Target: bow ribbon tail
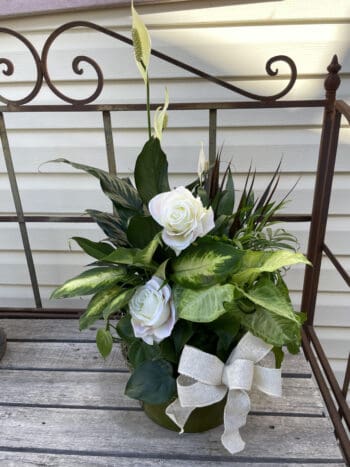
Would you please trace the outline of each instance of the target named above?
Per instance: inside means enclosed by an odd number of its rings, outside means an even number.
[[[224,412],[224,432],[221,438],[223,446],[232,454],[242,451],[245,447],[245,443],[240,436],[239,429],[246,424],[247,416],[250,410],[250,400],[248,394],[243,390],[239,390],[231,389],[228,393],[227,400]]]
[[[179,399],[176,399],[175,401],[168,406],[167,407],[165,412],[168,417],[180,428],[180,433],[181,435],[184,431],[184,427],[190,415],[195,408],[196,407],[181,407]]]

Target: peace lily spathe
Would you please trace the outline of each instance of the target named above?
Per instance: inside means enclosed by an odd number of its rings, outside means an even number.
[[[246,424],[246,419],[250,409],[250,400],[247,393],[250,389],[255,388],[271,396],[281,396],[282,392],[281,381],[281,369],[267,368],[257,365],[271,350],[272,346],[248,332],[247,332],[233,350],[225,364],[217,357],[191,346],[185,345],[179,362],[177,384],[178,398],[167,407],[166,413],[178,426],[182,433],[187,420],[191,413],[195,408],[207,406],[220,401],[227,395],[227,399],[224,412],[224,432],[221,438],[223,446],[232,454],[236,453],[244,449],[245,444],[240,435],[239,429]]]
[[[199,237],[205,236],[208,232],[214,228],[214,215],[212,207],[205,209],[199,197],[194,197],[190,191],[184,187],[180,186],[172,191],[161,193],[152,198],[149,203],[149,209],[151,216],[155,219],[157,223],[164,227],[162,234],[162,238],[165,244],[172,248],[175,252],[178,255]]]
[[[134,331],[135,337],[140,338],[149,345],[153,345],[154,342],[158,343],[170,335],[175,324],[176,318],[175,308],[171,294],[171,288],[167,285],[162,285],[164,281],[154,275],[145,285],[138,288],[129,303],[129,309],[131,316],[131,323]]]

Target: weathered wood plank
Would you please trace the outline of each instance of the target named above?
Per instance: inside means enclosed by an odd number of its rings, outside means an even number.
[[[55,342],[9,342],[6,354],[0,363],[0,368],[11,369],[31,368],[32,369],[54,369],[87,370],[91,369],[105,370],[124,369],[125,371],[126,366],[122,355],[119,346],[114,346],[112,353],[105,361],[100,356],[94,343],[68,342],[61,343]],[[310,374],[310,369],[303,355],[299,354],[298,356],[287,355],[282,368],[284,373],[303,374]],[[273,366],[274,359],[270,354],[267,359],[262,363],[268,366]]]
[[[139,402],[128,398],[124,395],[125,386],[129,376],[128,374],[112,373],[92,373],[23,371],[19,370],[0,370],[1,383],[0,404],[18,404],[68,406],[83,406],[100,408],[105,407],[125,409],[132,407],[139,407]],[[279,398],[268,397],[257,391],[251,392],[252,411],[284,413],[315,414],[323,415],[323,407],[321,399],[311,379],[285,378],[283,382],[283,397]]]
[[[59,340],[88,340],[95,341],[96,330],[100,325],[97,323],[89,329],[83,331],[79,331],[78,320],[58,319],[35,319],[31,320],[25,319],[0,319],[0,327],[6,329],[8,339],[27,339],[48,340],[52,339]]]
[[[119,346],[115,346],[108,359],[104,360],[100,356],[94,343],[76,343],[28,342],[9,342],[7,351],[4,357],[0,363],[0,368],[23,368],[46,369],[93,370],[110,370],[121,369],[126,370],[126,366],[123,358],[121,354]]]
[[[183,459],[187,455],[197,460],[205,460],[209,455],[212,461],[231,458],[220,444],[221,427],[199,434],[193,434],[180,436],[176,433],[163,429],[147,419],[143,412],[93,410],[17,407],[0,407],[0,433],[1,445],[8,448],[15,447],[55,450],[59,446],[67,450],[94,453],[101,455],[122,453],[136,457],[135,453],[146,458]],[[298,459],[327,459],[334,462],[340,462],[341,456],[328,420],[323,418],[267,416],[248,416],[247,425],[240,431],[247,442],[244,454],[245,461],[254,458],[264,461],[268,458],[277,460],[281,459],[292,462]]]
[[[107,457],[101,456],[95,457],[91,456],[71,455],[58,455],[42,453],[4,452],[0,452],[0,464],[3,462],[6,467],[41,467],[45,466],[56,467],[65,467],[69,466],[82,467],[114,467],[118,464],[118,467],[151,467],[155,466],[160,467],[184,467],[184,460],[159,459],[142,459],[127,457]],[[255,463],[236,461],[234,458],[227,461],[204,461],[206,462],[191,460],[191,467],[202,467],[212,465],[216,467],[227,467],[228,463],[233,464],[239,464],[240,467],[271,467],[270,463]],[[319,467],[318,461],[310,463],[282,463],[286,467]],[[331,462],[326,464],[330,467],[343,467],[345,463],[335,463]]]

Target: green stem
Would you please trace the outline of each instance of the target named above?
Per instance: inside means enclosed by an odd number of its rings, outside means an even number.
[[[147,104],[146,102],[147,108],[147,116],[148,130],[148,135],[150,140],[151,136],[151,122],[150,103],[150,87],[148,74],[147,73],[146,90],[147,95],[146,93]]]

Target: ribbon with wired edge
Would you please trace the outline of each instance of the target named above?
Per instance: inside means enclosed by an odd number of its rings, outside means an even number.
[[[268,395],[280,397],[282,393],[281,384],[281,370],[262,367],[256,364],[265,357],[273,347],[248,332],[242,338],[233,350],[225,364],[217,357],[190,346],[185,346],[181,355],[178,370],[180,374],[177,379],[178,398],[166,408],[166,413],[180,429],[181,434],[188,418],[195,408],[211,405],[221,400],[227,395],[227,400],[224,411],[224,432],[221,439],[223,445],[232,455],[244,449],[245,443],[240,436],[239,429],[246,424],[247,416],[250,410],[250,399],[246,391],[256,388]]]

